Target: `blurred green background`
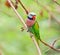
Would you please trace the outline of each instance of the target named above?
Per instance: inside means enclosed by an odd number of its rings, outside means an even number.
[[[21,32],[20,28],[23,27],[22,23],[20,21],[17,17],[13,10],[12,9],[5,6],[5,1],[7,0],[0,0],[0,49],[3,55],[38,55],[36,48],[34,44],[29,35],[29,33],[25,32],[27,31]],[[51,45],[55,39],[60,38],[60,25],[54,20],[51,21],[51,25],[49,25],[49,20],[48,13],[45,9],[44,11],[43,7],[39,6],[36,2],[33,1],[35,0],[21,0],[23,4],[24,4],[26,8],[32,12],[35,12],[37,15],[37,19],[36,19],[38,22],[40,27],[39,31],[40,29],[40,34],[42,39],[47,43]],[[60,20],[60,13],[57,12],[57,7],[56,9],[57,4],[56,4],[51,0],[39,0],[37,1],[41,2],[42,5],[49,5],[49,9],[51,9],[51,10],[55,15],[57,18],[58,19]],[[40,42],[40,46],[42,54],[43,55],[60,55],[60,53],[52,50]],[[17,11],[18,9],[18,11],[24,19],[25,21],[27,17],[27,16],[25,12],[19,3],[18,7]],[[60,47],[60,41],[58,41],[55,46],[55,48],[56,48]],[[43,16],[42,18],[39,13],[43,8]],[[58,0],[57,1],[60,3],[60,1]]]

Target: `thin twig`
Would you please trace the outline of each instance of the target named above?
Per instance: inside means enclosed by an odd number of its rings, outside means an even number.
[[[52,44],[52,46],[54,46],[56,42],[60,40],[60,38],[59,38],[55,40],[54,41]]]
[[[34,43],[35,44],[39,55],[43,55],[41,53],[40,47],[39,49],[38,43],[37,43],[35,38],[33,36],[32,39]]]
[[[13,10],[16,14],[18,18],[19,18],[21,22],[25,27],[26,29],[27,27],[27,26],[24,21],[20,14],[19,14],[11,2],[11,0],[8,0],[8,1],[10,4]],[[34,42],[36,47],[38,51],[38,54],[41,55],[41,51],[34,37],[32,37],[33,42]]]
[[[48,16],[49,20],[48,18],[49,26],[50,28],[51,25],[51,18],[52,20],[51,15],[49,12]]]
[[[16,14],[17,16],[20,20],[23,25],[27,28],[27,27],[24,21],[20,15],[15,8],[11,2],[11,0],[8,0],[8,1],[10,4],[13,10]]]
[[[54,2],[58,5],[60,6],[60,4],[56,1],[58,0],[53,0],[53,2]]]
[[[23,3],[22,4],[21,0],[19,0],[20,5],[22,6],[26,13],[27,15],[29,12],[25,7]]]
[[[54,14],[50,11],[49,14],[50,12],[51,18],[52,16],[54,20],[60,25],[60,20],[58,20]]]
[[[40,40],[42,43],[55,51],[56,51],[60,52],[60,49],[57,49],[50,45],[45,42],[40,38]]]
[[[47,12],[51,14],[54,20],[60,25],[60,20],[58,20],[55,16],[52,11],[49,11],[51,10],[47,7],[49,6],[45,6],[41,4],[42,3],[35,1],[37,0],[34,0],[38,5],[44,8]]]
[[[60,40],[60,38],[59,38],[55,40],[54,40],[52,44],[52,47],[55,47],[53,46],[57,43],[56,42]],[[51,49],[48,49],[45,53],[49,51]]]

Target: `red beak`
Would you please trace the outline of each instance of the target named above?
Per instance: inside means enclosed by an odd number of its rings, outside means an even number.
[[[32,18],[34,19],[32,20],[35,20],[36,16],[35,14]]]

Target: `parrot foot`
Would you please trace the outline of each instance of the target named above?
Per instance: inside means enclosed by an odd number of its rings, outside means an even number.
[[[26,31],[29,32],[29,30]]]
[[[24,28],[22,26],[21,29],[22,33],[24,30]]]
[[[27,28],[23,27],[21,27],[21,31],[24,32],[22,31],[27,30],[28,33],[29,31]]]
[[[31,32],[30,35],[31,39],[33,36],[33,34]]]

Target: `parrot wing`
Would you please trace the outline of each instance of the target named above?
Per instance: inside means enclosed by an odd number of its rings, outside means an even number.
[[[40,39],[39,28],[38,22],[36,20],[33,26],[29,28],[29,31],[37,38],[35,39]]]

